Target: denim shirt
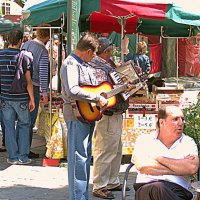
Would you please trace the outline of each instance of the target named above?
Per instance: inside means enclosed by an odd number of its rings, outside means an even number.
[[[135,64],[141,68],[143,72],[149,73],[151,68],[150,63],[149,57],[147,55],[143,54],[135,54],[134,59]]]
[[[133,60],[136,65],[142,69],[142,71],[147,73],[148,75],[150,72],[151,68],[150,61],[148,56],[144,54],[137,54],[139,53],[134,54],[128,53],[125,58],[125,61],[132,60]]]

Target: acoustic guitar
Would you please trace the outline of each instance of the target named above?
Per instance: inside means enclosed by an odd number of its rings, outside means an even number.
[[[108,103],[105,107],[101,108],[96,105],[96,103],[92,103],[80,101],[76,101],[75,112],[76,116],[80,121],[93,122],[99,120],[106,109],[108,109],[116,105],[116,99],[115,95],[124,91],[127,89],[128,84],[136,84],[142,81],[140,80],[142,79],[136,79],[130,83],[126,83],[115,88],[113,88],[112,84],[106,81],[107,82],[102,82],[100,85],[96,86],[80,86],[85,90],[96,94],[100,94],[107,99],[108,99]],[[140,89],[145,85],[141,85],[143,86],[138,87],[138,90]],[[136,93],[137,91],[137,90],[135,91]]]

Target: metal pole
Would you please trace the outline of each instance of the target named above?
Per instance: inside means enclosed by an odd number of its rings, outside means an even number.
[[[67,54],[70,54],[72,50],[72,33],[71,35],[72,31],[72,0],[67,0],[67,50],[68,48]]]
[[[124,19],[125,21],[124,17],[120,17],[121,31],[121,62],[124,63],[124,53],[122,51],[122,41],[124,38]]]
[[[61,83],[60,74],[60,70],[62,62],[62,50],[63,42],[62,37],[63,39],[63,35],[61,32],[59,35],[59,39],[58,54],[58,76],[57,89],[57,93],[60,93],[61,91]]]
[[[177,72],[177,81],[176,79],[177,83],[177,87],[178,87],[178,83],[179,85],[178,80],[178,72],[179,68],[178,63],[178,37],[177,39],[177,70],[176,68]]]
[[[50,122],[50,134],[52,134],[52,74],[53,58],[53,49],[52,51],[53,46],[52,29],[50,29],[50,70],[49,68],[50,72],[49,74],[50,78],[49,76],[50,80],[50,97],[49,106]]]

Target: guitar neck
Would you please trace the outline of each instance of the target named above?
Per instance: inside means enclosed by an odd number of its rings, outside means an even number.
[[[109,98],[123,91],[127,88],[127,84],[121,86],[114,88],[116,89],[113,89],[110,91],[105,94],[107,94],[107,98]]]
[[[129,84],[136,84],[141,81],[138,79],[135,80],[131,82],[132,83],[127,83],[123,85],[117,87],[108,92],[106,92],[107,98],[109,98],[126,90],[128,85]]]

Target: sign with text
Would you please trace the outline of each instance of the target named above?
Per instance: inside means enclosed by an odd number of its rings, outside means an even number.
[[[156,115],[154,114],[145,114],[145,116],[142,114],[134,114],[134,128],[145,129],[156,129],[156,120],[157,122]]]
[[[77,44],[79,40],[79,26],[78,26],[80,14],[81,0],[69,0],[67,6],[67,40],[68,50],[68,54],[75,50]]]

